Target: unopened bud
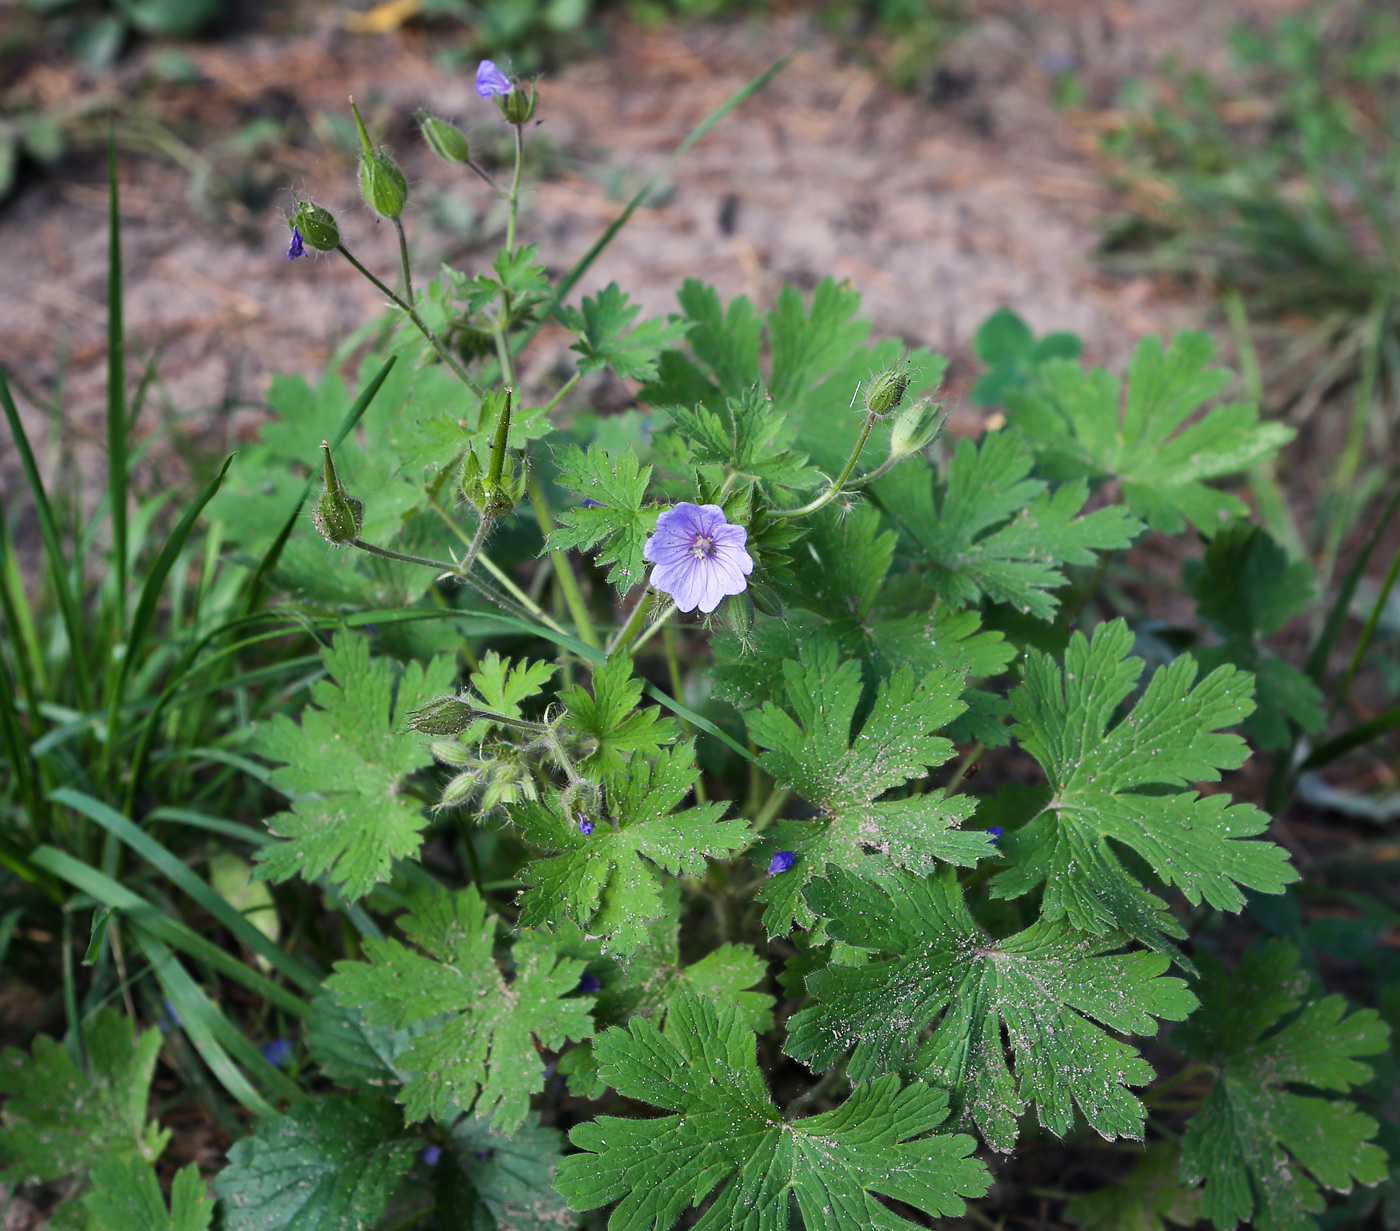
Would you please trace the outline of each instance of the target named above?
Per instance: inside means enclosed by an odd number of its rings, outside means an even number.
[[[505,119],[513,125],[522,125],[530,121],[536,111],[536,84],[532,82],[527,92],[522,85],[518,84],[506,94],[497,96],[497,105]]]
[[[471,749],[456,738],[433,739],[429,746],[430,753],[438,762],[456,769],[461,769],[474,762],[476,758]]]
[[[446,121],[434,117],[424,109],[420,109],[416,115],[423,138],[434,154],[445,161],[456,164],[466,164],[470,157],[468,140],[458,128]]]
[[[459,734],[467,729],[477,716],[477,711],[466,701],[455,695],[437,697],[410,713],[407,720],[409,729],[419,733],[435,736],[449,736]]]
[[[438,806],[442,808],[457,806],[468,802],[475,793],[480,783],[481,774],[479,770],[475,769],[457,775],[445,786]]]
[[[866,390],[865,405],[870,414],[880,417],[888,415],[899,407],[911,382],[911,378],[908,369],[904,367],[890,367],[872,379]]]
[[[288,220],[289,226],[300,233],[305,243],[318,251],[326,252],[335,250],[340,245],[340,234],[334,216],[326,209],[307,200],[298,202],[295,210]]]
[[[317,529],[327,541],[335,545],[346,545],[358,539],[363,522],[364,505],[362,501],[349,495],[340,480],[335,468],[328,442],[322,441],[324,460],[324,485],[322,494],[312,511],[313,521]]]
[[[372,145],[357,108],[352,99],[352,107],[363,147],[359,167],[359,177],[362,194],[367,204],[380,216],[393,220],[401,215],[407,200],[408,190],[406,177],[389,156]]]
[[[755,605],[752,598],[746,592],[728,597],[725,601],[723,611],[725,621],[745,650],[751,649],[753,645],[753,628],[755,620]]]
[[[896,459],[911,456],[923,450],[937,437],[947,420],[941,406],[925,398],[920,401],[904,409],[895,419],[891,429],[890,456]]]

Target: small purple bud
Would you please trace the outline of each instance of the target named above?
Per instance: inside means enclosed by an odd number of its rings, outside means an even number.
[[[605,507],[602,503],[591,499],[585,498],[581,503],[581,508],[590,508]]]
[[[480,1161],[489,1161],[492,1157],[494,1152],[492,1148],[488,1146],[484,1146],[478,1148],[475,1152],[475,1157]]]
[[[481,62],[476,73],[475,87],[479,97],[486,98],[509,94],[513,88],[512,83],[492,60],[487,59]]]
[[[773,856],[770,862],[767,873],[770,877],[784,873],[790,870],[796,862],[796,853],[789,851],[780,851]]]
[[[183,1024],[171,1001],[167,998],[163,1002],[167,1017],[160,1022],[162,1033],[174,1029],[183,1029]]]
[[[988,835],[994,842],[1000,838],[1004,832],[1002,827],[998,826],[992,826],[986,831]]]
[[[601,982],[597,977],[589,973],[584,973],[580,978],[577,990],[582,993],[597,993],[601,988]]]
[[[579,830],[584,836],[588,836],[592,834],[594,830],[594,823],[586,819],[582,813],[576,813]]]
[[[426,1166],[430,1168],[436,1166],[440,1159],[442,1151],[440,1146],[434,1144],[430,1144],[423,1147],[419,1153],[419,1160]]]
[[[279,1068],[285,1067],[291,1061],[293,1053],[290,1041],[284,1037],[280,1037],[260,1046],[260,1053],[265,1060],[272,1065]]]
[[[292,236],[287,254],[288,260],[293,260],[306,255],[304,245],[303,236],[298,228],[293,228],[292,232]]]

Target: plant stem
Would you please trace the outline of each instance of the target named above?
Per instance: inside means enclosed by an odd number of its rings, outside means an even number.
[[[506,242],[505,246],[508,254],[514,254],[519,197],[519,188],[523,165],[523,125],[516,124],[514,133],[515,161],[511,185],[508,196],[508,214]]]
[[[675,604],[671,602],[662,613],[651,621],[640,633],[628,648],[629,656],[633,655],[660,629],[665,627],[671,616],[678,610]]]
[[[628,643],[642,625],[654,595],[648,588],[641,596],[625,624],[619,629],[607,646],[607,652],[609,656],[617,650],[619,646]]]
[[[428,328],[416,311],[415,307],[390,289],[370,271],[342,244],[336,248],[349,262],[408,317],[439,356],[462,382],[477,396],[484,400],[487,395],[482,386],[471,377],[432,330]]]
[[[685,698],[684,684],[679,665],[674,627],[668,619],[663,627],[663,641],[672,693],[676,699],[684,702]],[[707,798],[703,783],[703,776],[697,777],[694,788],[696,803],[703,804],[707,802]]]
[[[601,644],[591,619],[570,560],[565,552],[553,548],[549,554],[559,586],[577,627],[580,639],[592,647],[601,649]],[[542,531],[547,539],[555,527],[542,486],[532,472],[527,479],[527,490]]]
[[[868,412],[860,435],[840,475],[829,487],[827,491],[806,505],[794,510],[772,509],[771,512],[774,517],[794,518],[808,515],[819,510],[834,499],[843,489],[861,454],[877,420],[877,416]]]
[[[559,403],[578,382],[581,378],[581,372],[576,371],[556,393],[542,410],[547,417]]]
[[[508,192],[493,176],[472,159],[468,158],[466,165],[502,197],[508,197]]]
[[[774,787],[771,791],[756,815],[750,831],[755,833],[764,829],[774,821],[791,796],[791,792],[787,789]]]
[[[458,573],[460,565],[439,561],[428,558],[400,552],[377,546],[356,538],[349,545],[377,556],[384,558],[431,568],[449,575]]]
[[[405,291],[405,298],[408,304],[416,306],[416,298],[413,287],[411,269],[405,232],[399,218],[394,218],[393,223],[397,234]]]

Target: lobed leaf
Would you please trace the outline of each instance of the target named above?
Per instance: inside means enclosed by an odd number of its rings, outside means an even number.
[[[1154,1034],[1158,1018],[1181,1021],[1197,1003],[1181,980],[1163,976],[1169,960],[1155,953],[1115,953],[1119,940],[1100,941],[1045,919],[1002,941],[992,941],[973,920],[951,869],[926,879],[898,871],[875,883],[834,867],[807,887],[806,896],[834,939],[870,953],[871,960],[861,967],[836,963],[806,978],[813,1003],[790,1019],[787,1052],[819,1069],[829,1068],[854,1044],[846,1073],[859,1082],[906,1067],[953,1094],[957,1110],[998,1151],[1014,1148],[1019,1114],[1033,1103],[1040,1123],[1062,1137],[1073,1128],[1075,1108],[1102,1137],[1141,1137],[1146,1110],[1127,1087],[1150,1082],[1154,1071],[1131,1047],[1108,1032]],[[936,1021],[931,1037],[920,1046],[922,1032]],[[1015,1064],[1008,1067],[1003,1031]]]
[[[411,663],[400,678],[392,660],[370,657],[368,643],[362,636],[344,631],[322,655],[330,678],[312,687],[313,704],[302,712],[300,725],[281,713],[257,732],[255,747],[263,756],[285,764],[271,772],[269,783],[292,800],[292,809],[269,818],[268,827],[280,840],[256,852],[258,878],[280,882],[298,875],[312,882],[325,875],[351,900],[362,896],[389,876],[393,860],[416,855],[427,820],[420,805],[402,792],[402,783],[415,771],[433,763],[424,738],[405,733],[406,715],[449,687],[456,670],[450,657],[438,656],[425,667]]]
[[[558,482],[591,503],[560,512],[556,529],[550,533],[546,546],[550,550],[574,548],[595,549],[598,565],[609,565],[608,582],[625,592],[640,580],[645,569],[643,550],[647,537],[655,531],[658,508],[643,507],[652,467],[642,467],[634,453],[625,452],[612,456],[595,444],[586,453],[576,448],[569,448],[560,467]]]
[[[702,998],[686,995],[674,1002],[663,1030],[642,1017],[598,1037],[595,1048],[603,1078],[624,1095],[675,1113],[644,1121],[605,1116],[573,1128],[570,1140],[584,1152],[563,1159],[555,1182],[574,1210],[589,1210],[619,1201],[609,1218],[609,1231],[664,1231],[718,1187],[714,1202],[693,1225],[699,1231],[782,1231],[789,1226],[789,1202],[794,1197],[807,1231],[897,1231],[914,1225],[882,1203],[875,1194],[902,1201],[934,1217],[963,1214],[966,1197],[981,1195],[989,1185],[985,1166],[971,1156],[974,1142],[966,1136],[932,1135],[947,1115],[943,1094],[919,1083],[903,1088],[893,1074],[860,1088],[835,1111],[786,1122],[768,1094],[756,1062],[754,1036],[734,1008],[718,1009]]]

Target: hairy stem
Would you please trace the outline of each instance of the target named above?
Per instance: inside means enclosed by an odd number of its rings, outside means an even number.
[[[868,440],[877,418],[873,413],[867,413],[861,433],[841,473],[825,492],[806,505],[792,510],[775,509],[771,510],[773,517],[794,518],[808,515],[819,510],[836,498],[843,489],[853,470]]]

